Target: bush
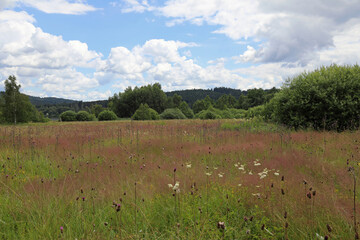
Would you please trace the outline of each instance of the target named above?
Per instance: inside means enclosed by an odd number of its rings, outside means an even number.
[[[160,118],[163,119],[186,119],[186,116],[182,113],[180,109],[176,108],[168,108],[170,109],[165,109],[165,111],[164,112],[160,114]]]
[[[92,115],[89,113],[85,111],[79,111],[76,116],[77,121],[92,121],[94,119],[94,115]]]
[[[268,116],[270,115],[273,120],[291,127],[298,128],[303,128],[312,127],[317,130],[322,129],[334,129],[338,130],[355,129],[359,127],[360,117],[360,68],[358,65],[350,66],[342,66],[332,65],[328,67],[324,67],[309,73],[303,73],[298,76],[288,80],[281,91],[277,93],[267,106],[266,112]],[[274,111],[273,115],[268,113]]]
[[[221,114],[221,110],[216,109],[212,107],[210,107],[206,110],[203,110],[196,114],[195,118],[204,119],[202,120],[209,119],[220,119],[222,118],[220,114]]]
[[[112,111],[108,110],[105,110],[100,113],[99,112],[98,119],[100,121],[108,121],[117,120],[117,118],[116,114]]]
[[[245,117],[249,119],[250,118],[256,118],[254,117],[260,118],[264,118],[264,105],[258,105],[260,106],[253,107],[248,109],[245,114]]]
[[[244,119],[246,117],[246,113],[247,111],[243,109],[238,109],[233,108],[229,109],[233,115],[235,119]]]
[[[76,113],[74,111],[70,110],[69,110],[67,111],[66,111],[60,114],[60,117],[61,121],[65,122],[68,121],[74,121],[78,120],[76,118]]]
[[[155,110],[151,108],[146,104],[141,104],[132,117],[133,120],[156,120],[160,119],[159,115]]]
[[[225,109],[220,111],[220,115],[222,119],[234,119],[235,117],[233,113],[228,109]]]
[[[190,119],[194,118],[194,113],[193,111],[185,101],[184,101],[180,104],[179,108],[181,111],[186,117],[186,118]]]

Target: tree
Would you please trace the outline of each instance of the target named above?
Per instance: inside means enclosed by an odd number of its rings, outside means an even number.
[[[194,118],[194,113],[187,103],[184,101],[183,100],[181,104],[180,104],[179,108],[186,117],[190,119]]]
[[[95,115],[95,117],[99,117],[98,116],[101,112],[105,110],[102,106],[103,105],[98,104],[94,104],[92,105],[91,105],[90,109],[90,113]]]
[[[276,93],[274,97],[266,107],[265,111],[267,116],[280,123],[296,128],[304,128],[311,127],[318,130],[326,129],[330,130],[332,129],[340,131],[348,129],[358,129],[360,121],[360,69],[359,65],[349,66],[342,66],[332,65],[328,67],[323,67],[312,72],[305,72],[287,81],[280,92]],[[273,115],[268,113],[273,111]]]
[[[141,88],[135,87],[133,90],[130,86],[122,93],[116,94],[109,99],[109,107],[120,117],[131,117],[140,106],[140,104],[147,104],[151,108],[158,112],[162,112],[166,107],[168,98],[161,88],[161,86],[158,82],[154,84],[140,87]]]
[[[8,77],[5,81],[5,91],[2,96],[3,100],[3,117],[6,122],[11,122],[15,124],[19,122],[37,121],[41,121],[42,116],[38,113],[34,106],[30,103],[29,98],[25,95],[21,94],[20,91],[21,85],[16,83],[16,77],[12,75]]]

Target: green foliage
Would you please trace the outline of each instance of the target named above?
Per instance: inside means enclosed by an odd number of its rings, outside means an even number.
[[[38,113],[35,107],[30,103],[29,98],[25,95],[20,93],[21,85],[17,84],[15,76],[9,76],[9,78],[5,80],[5,92],[1,95],[0,99],[0,106],[2,114],[1,115],[2,121],[15,124],[19,122],[27,122],[31,121],[36,122],[45,121],[44,116]]]
[[[101,112],[105,110],[102,105],[98,104],[95,104],[91,105],[89,109],[90,109],[91,114],[95,115],[95,117],[98,117]]]
[[[181,111],[186,117],[186,118],[190,119],[194,118],[194,113],[193,111],[185,101],[182,101],[179,107],[179,108]]]
[[[79,121],[93,121],[94,119],[94,115],[91,114],[85,111],[79,111],[76,115],[76,120]]]
[[[158,112],[162,112],[166,107],[168,98],[161,88],[161,85],[158,83],[154,83],[156,84],[139,87],[141,88],[136,87],[133,89],[129,87],[122,93],[116,94],[109,99],[109,107],[120,117],[131,117],[140,106],[140,104],[147,104],[151,108]]]
[[[317,130],[322,129],[334,129],[338,130],[355,129],[359,127],[360,117],[360,68],[358,65],[350,66],[342,66],[332,65],[328,67],[323,67],[312,72],[305,72],[296,77],[288,80],[281,91],[275,95],[275,96],[266,107],[267,116],[278,122],[297,129],[312,127]],[[274,114],[269,114],[272,110]]]
[[[140,104],[139,108],[136,111],[132,117],[133,120],[156,120],[160,119],[160,117],[158,113],[153,109],[151,108],[146,104]]]
[[[236,98],[231,95],[222,95],[216,102],[215,107],[219,109],[223,110],[227,108],[234,108],[236,104]]]
[[[246,113],[247,111],[243,109],[238,109],[232,108],[227,110],[229,110],[229,112],[230,110],[235,119],[242,119],[246,117]]]
[[[71,121],[75,121],[77,120],[76,116],[78,115],[74,112],[75,111],[70,110],[66,111],[60,114],[60,120],[64,122]]]
[[[105,110],[100,113],[99,112],[98,119],[100,121],[110,121],[117,120],[117,116],[116,115],[113,111],[109,110]]]
[[[264,107],[265,109],[264,105],[260,105],[260,106],[253,107],[248,109],[246,112],[245,117],[249,119],[250,118],[258,117],[263,118],[264,116]]]
[[[203,110],[196,114],[195,117],[195,118],[204,119],[202,120],[209,119],[220,119],[222,118],[220,114],[221,111],[212,107],[210,107],[206,110]]]
[[[160,114],[160,118],[163,119],[186,119],[186,117],[182,112],[180,109],[176,108],[168,108],[170,109],[165,109],[165,111],[164,112]]]
[[[193,106],[193,110],[195,114],[199,113],[201,111],[206,110],[210,107],[214,105],[214,101],[208,96],[205,97],[205,98],[201,100],[197,100],[194,104]]]

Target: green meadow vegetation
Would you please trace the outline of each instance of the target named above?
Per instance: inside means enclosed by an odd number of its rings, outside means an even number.
[[[332,65],[288,79],[280,91],[251,90],[246,97],[221,96],[216,101],[208,96],[194,102],[191,106],[176,94],[168,98],[159,84],[131,88],[110,98],[107,109],[99,105],[90,106],[89,111],[66,111],[61,114],[61,122],[50,122],[31,105],[27,97],[21,94],[14,75],[5,81],[6,91],[0,97],[0,121],[6,124],[0,126],[0,239],[300,239],[359,239],[358,228],[360,195],[357,187],[360,167],[360,70],[359,66],[342,66]]]
[[[354,177],[358,176],[360,155],[359,148],[360,135],[358,131],[330,132],[302,131],[294,132],[275,125],[243,120],[161,120],[157,121],[129,121],[33,124],[0,127],[0,239],[7,239],[316,239],[320,237],[331,239],[353,239],[358,228],[354,223],[354,217],[359,208],[359,194],[356,190],[354,202]]]

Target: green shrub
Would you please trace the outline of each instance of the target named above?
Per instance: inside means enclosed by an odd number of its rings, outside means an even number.
[[[264,105],[258,105],[260,106],[253,107],[248,109],[245,114],[245,117],[249,119],[250,118],[256,118],[254,117],[263,118],[264,116]]]
[[[100,121],[108,121],[117,120],[117,118],[116,114],[112,111],[108,110],[105,110],[100,113],[99,112],[98,119]]]
[[[132,117],[133,120],[156,120],[160,119],[160,117],[158,113],[153,109],[151,108],[146,104],[140,104],[139,108],[136,111]]]
[[[76,118],[76,113],[74,111],[70,110],[69,110],[67,111],[66,111],[60,114],[60,117],[61,121],[65,122],[68,121],[74,121],[78,120]]]
[[[231,112],[235,119],[244,119],[246,117],[246,113],[247,111],[243,109],[238,109],[232,108],[228,110]]]
[[[220,119],[222,118],[220,114],[221,114],[221,110],[213,108],[211,105],[207,110],[203,110],[196,114],[195,117],[195,118],[204,119],[202,120],[209,119]]]
[[[328,67],[323,67],[312,72],[305,72],[294,78],[287,80],[281,91],[277,93],[266,107],[267,116],[269,116],[275,121],[297,129],[311,127],[315,129],[332,129],[336,130],[355,129],[359,127],[360,119],[360,68],[358,65],[350,66],[342,66],[332,65]],[[272,110],[275,114],[269,114]]]
[[[190,119],[194,118],[194,113],[193,111],[185,101],[184,101],[180,104],[179,108],[181,111],[186,117],[186,118]]]
[[[92,121],[94,118],[94,116],[89,113],[85,111],[79,111],[76,116],[77,121]]]
[[[222,119],[234,119],[235,117],[233,113],[229,109],[225,109],[220,111],[220,115]]]
[[[186,119],[186,117],[182,112],[180,109],[176,108],[168,108],[170,109],[165,109],[165,111],[164,112],[160,114],[160,118],[163,119]]]

